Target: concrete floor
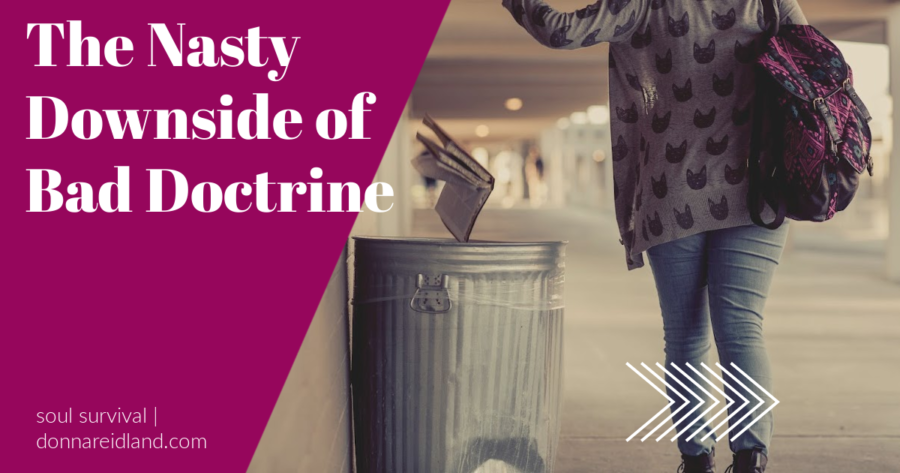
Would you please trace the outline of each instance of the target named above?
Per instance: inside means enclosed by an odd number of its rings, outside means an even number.
[[[776,381],[776,435],[770,450],[770,473],[900,472],[900,285],[888,283],[881,277],[883,255],[876,243],[842,239],[837,221],[824,226],[794,225],[791,243],[777,274],[766,312],[766,335]],[[674,472],[680,462],[677,449],[669,442],[624,440],[665,404],[663,399],[624,364],[664,362],[661,319],[649,268],[626,272],[613,215],[587,210],[488,210],[483,213],[471,238],[508,241],[567,240],[565,380],[562,433],[555,473],[610,472]],[[433,211],[417,211],[414,235],[448,236]],[[726,441],[719,444],[719,472],[731,463]]]

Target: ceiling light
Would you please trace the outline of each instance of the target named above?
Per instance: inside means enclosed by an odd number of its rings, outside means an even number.
[[[587,115],[588,119],[591,124],[599,125],[603,125],[609,122],[609,107],[602,105],[596,105],[588,107],[587,111]]]
[[[475,133],[477,137],[483,138],[487,137],[489,135],[490,131],[489,127],[487,125],[481,124],[482,125],[478,125],[475,129]]]
[[[573,112],[569,117],[572,123],[578,125],[582,125],[587,124],[588,120],[587,113],[583,112]]]
[[[519,98],[513,97],[505,101],[505,108],[511,111],[516,111],[520,110],[523,106],[523,101]]]
[[[482,147],[477,147],[472,150],[472,157],[477,161],[484,166],[486,166],[489,160],[489,154],[488,150]]]
[[[561,117],[557,122],[557,127],[561,130],[565,130],[569,127],[570,123],[569,119],[566,117]]]

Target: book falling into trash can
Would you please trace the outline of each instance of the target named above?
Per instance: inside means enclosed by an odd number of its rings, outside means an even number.
[[[445,226],[459,242],[468,242],[474,224],[478,216],[494,187],[494,177],[440,128],[430,117],[426,116],[423,122],[440,139],[441,145],[418,133],[416,137],[428,150],[412,160],[413,167],[425,177],[445,181],[444,186],[435,208]]]

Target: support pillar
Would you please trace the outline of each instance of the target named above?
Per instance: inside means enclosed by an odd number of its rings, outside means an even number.
[[[887,184],[887,189],[889,229],[886,252],[886,274],[888,279],[900,283],[900,143],[898,139],[900,135],[900,6],[892,6],[887,17],[887,28],[888,44],[890,48],[890,89],[893,102],[892,113],[893,117],[892,138],[893,145],[890,156]]]

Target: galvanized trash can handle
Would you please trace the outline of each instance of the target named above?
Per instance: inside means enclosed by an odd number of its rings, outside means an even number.
[[[430,278],[422,274],[417,274],[417,290],[410,302],[410,308],[415,311],[419,312],[436,314],[449,312],[452,305],[449,292],[449,275],[438,275]]]

